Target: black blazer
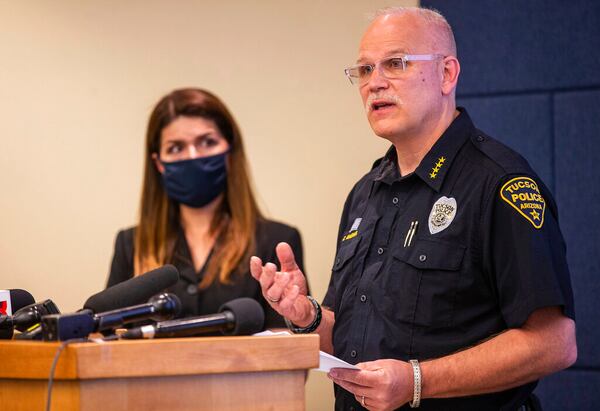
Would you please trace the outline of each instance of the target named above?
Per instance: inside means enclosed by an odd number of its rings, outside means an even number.
[[[240,275],[232,275],[231,279],[234,284],[226,285],[222,284],[217,280],[207,288],[203,290],[198,289],[204,268],[197,273],[194,269],[191,256],[184,233],[180,230],[175,249],[174,257],[171,263],[179,270],[180,278],[177,283],[166,291],[176,294],[182,302],[182,311],[179,317],[186,317],[216,313],[221,305],[233,299],[244,297],[249,297],[259,301],[265,310],[265,328],[286,327],[283,318],[272,309],[262,296],[260,285],[251,275],[249,271],[249,261],[246,265],[247,269]],[[256,246],[255,255],[261,258],[264,264],[271,262],[279,266],[275,251],[276,245],[280,242],[287,242],[292,247],[298,264],[304,273],[302,242],[300,234],[297,229],[284,224],[268,220],[259,220],[256,231]],[[133,263],[134,227],[118,232],[107,287],[109,287],[133,277]]]

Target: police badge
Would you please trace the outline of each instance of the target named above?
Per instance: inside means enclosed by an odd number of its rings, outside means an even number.
[[[435,234],[444,230],[451,224],[456,214],[457,208],[456,199],[443,196],[435,202],[430,212],[428,224],[430,233]]]

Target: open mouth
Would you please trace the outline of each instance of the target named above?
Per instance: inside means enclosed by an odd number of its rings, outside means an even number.
[[[371,108],[372,111],[376,111],[384,109],[390,107],[395,106],[395,104],[391,102],[385,101],[376,101],[372,103]]]

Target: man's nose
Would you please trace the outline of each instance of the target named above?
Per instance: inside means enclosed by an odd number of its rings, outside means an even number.
[[[368,85],[371,90],[378,90],[387,88],[389,85],[389,79],[382,74],[380,66],[376,66],[371,74]]]

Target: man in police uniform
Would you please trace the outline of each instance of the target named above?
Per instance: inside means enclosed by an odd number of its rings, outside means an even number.
[[[376,134],[394,145],[355,186],[346,201],[340,225],[337,251],[329,288],[322,307],[306,293],[305,281],[287,244],[276,246],[281,268],[252,257],[251,270],[274,309],[287,318],[294,332],[317,332],[321,338],[321,349],[354,364],[361,370],[335,369],[328,375],[336,384],[336,409],[389,410],[409,406],[430,410],[511,410],[532,408],[530,396],[539,378],[569,366],[576,360],[574,309],[564,244],[557,222],[557,209],[548,190],[522,157],[475,128],[466,111],[455,106],[455,90],[460,70],[452,31],[443,17],[434,11],[415,8],[392,8],[379,11],[361,41],[357,65],[345,70],[351,81],[358,85],[371,126]]]

